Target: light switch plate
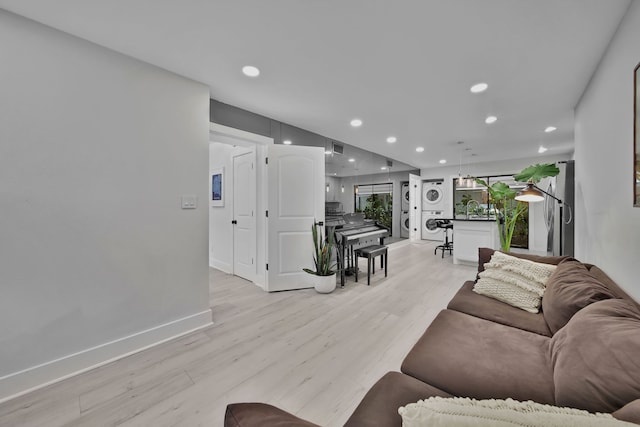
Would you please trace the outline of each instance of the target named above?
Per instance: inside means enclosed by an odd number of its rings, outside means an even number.
[[[195,195],[183,195],[181,198],[181,205],[182,209],[196,209],[197,207],[197,196]]]

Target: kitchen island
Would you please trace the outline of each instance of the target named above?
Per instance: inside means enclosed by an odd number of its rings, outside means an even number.
[[[500,248],[500,242],[497,223],[495,219],[483,218],[464,217],[451,220],[454,226],[453,264],[460,264],[477,265],[478,259],[478,248],[483,247],[498,249]]]

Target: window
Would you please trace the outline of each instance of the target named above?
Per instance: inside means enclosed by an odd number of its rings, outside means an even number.
[[[496,209],[489,199],[489,195],[486,187],[476,183],[474,178],[453,179],[454,201],[454,219],[485,220],[496,220]],[[512,247],[528,248],[528,210],[525,214],[520,216],[514,230],[512,241]],[[497,176],[484,176],[478,177],[491,185],[499,181],[503,182],[515,190],[524,189],[524,184],[516,182],[511,175],[501,175]],[[513,199],[510,203],[514,205],[518,203]]]
[[[386,227],[391,231],[392,221],[393,192],[392,183],[355,185],[355,213],[364,213],[366,219],[371,219]]]

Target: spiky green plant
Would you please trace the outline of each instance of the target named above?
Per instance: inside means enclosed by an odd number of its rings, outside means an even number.
[[[303,268],[304,271],[310,274],[321,276],[329,276],[335,273],[333,269],[336,265],[331,263],[333,244],[333,233],[330,233],[326,240],[324,239],[321,226],[314,221],[312,228],[312,234],[314,250],[314,259],[315,271],[307,268]]]

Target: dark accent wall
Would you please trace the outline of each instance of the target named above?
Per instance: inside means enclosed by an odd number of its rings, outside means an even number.
[[[210,99],[210,122],[273,138],[276,144],[280,144],[285,140],[289,139],[296,145],[326,147],[330,147],[332,140],[321,135],[290,125],[269,118],[216,100]]]
[[[268,118],[234,106],[222,103],[211,98],[210,103],[210,122],[226,126],[269,137],[273,137],[272,130],[273,127],[272,122],[274,121]]]

